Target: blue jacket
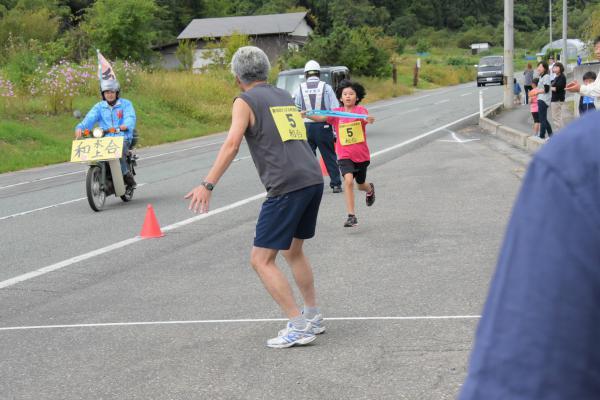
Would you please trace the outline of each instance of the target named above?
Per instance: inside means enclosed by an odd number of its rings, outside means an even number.
[[[131,102],[125,99],[118,99],[116,104],[111,108],[106,101],[98,102],[87,114],[83,120],[78,124],[76,128],[87,129],[91,130],[97,123],[102,129],[106,130],[113,128],[117,129],[121,125],[126,125],[128,129],[124,134],[127,141],[131,142],[133,138],[133,132],[136,126],[136,116],[134,108]],[[124,133],[117,133],[115,134],[108,134],[105,136],[120,136]]]
[[[600,142],[598,138],[600,112],[590,112],[568,125],[537,152],[529,167],[513,210],[474,345],[467,378],[459,400],[585,400],[598,399],[600,392],[600,267]]]

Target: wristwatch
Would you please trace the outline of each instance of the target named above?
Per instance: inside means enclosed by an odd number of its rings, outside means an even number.
[[[211,183],[206,181],[202,181],[201,184],[203,186],[208,190],[211,191],[213,190],[215,185]]]

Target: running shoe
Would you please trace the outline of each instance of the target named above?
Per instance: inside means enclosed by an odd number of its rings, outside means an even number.
[[[322,314],[317,314],[314,318],[306,320],[311,326],[311,332],[315,335],[321,334],[325,332],[324,320]],[[287,326],[283,329],[278,332],[278,336],[285,336],[292,327],[291,322],[288,322]]]
[[[352,227],[357,225],[358,224],[357,217],[353,215],[349,215],[345,223],[344,222],[344,227]]]
[[[324,320],[322,314],[317,314],[314,318],[310,319],[307,319],[307,322],[311,325],[312,331],[312,333],[316,335],[321,334],[325,332]]]
[[[273,348],[287,348],[296,345],[305,345],[315,340],[316,336],[312,332],[312,327],[310,323],[308,323],[304,330],[295,329],[288,321],[288,326],[279,332],[278,336],[267,341],[267,346]]]
[[[371,191],[366,193],[366,205],[370,207],[371,206],[374,204],[375,200],[375,193],[374,184],[372,183],[370,183],[371,189]]]

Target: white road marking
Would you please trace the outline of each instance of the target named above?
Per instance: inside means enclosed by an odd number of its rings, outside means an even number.
[[[6,189],[27,184],[40,182],[43,181],[57,178],[70,175],[84,173],[88,170],[86,169],[87,170],[65,173],[56,175],[48,177],[36,179],[29,181],[25,181],[9,185],[1,186],[0,185],[0,190]]]
[[[372,158],[380,155],[397,149],[412,143],[416,141],[445,129],[458,123],[462,122],[479,114],[479,112],[476,112],[449,123],[443,126],[432,130],[401,143],[373,153],[371,155]],[[490,109],[500,104],[500,103],[487,108]]]
[[[461,96],[462,97],[474,94],[471,92],[467,92],[469,93],[465,93],[459,96]]]
[[[367,105],[366,107],[370,110],[388,107],[390,106],[399,104],[404,103],[409,101],[413,101],[423,99],[434,95],[432,94],[428,94],[418,97],[404,99],[375,106],[370,107]]]
[[[10,327],[0,327],[0,331],[46,330],[51,329],[84,328],[111,327],[146,326],[166,325],[215,324],[246,323],[277,322],[287,321],[287,319],[281,318],[272,318],[268,319],[241,319],[219,320],[191,320],[169,321],[122,322],[108,323],[67,324],[61,325],[14,326]],[[324,318],[325,321],[403,321],[426,320],[448,320],[471,319],[480,319],[481,315],[450,315],[446,316],[416,316],[394,317],[342,317]]]
[[[444,142],[463,143],[471,142],[481,140],[477,138],[475,139],[463,139],[465,140],[458,138],[458,137],[455,132],[448,130],[446,131],[450,132],[453,138],[452,140],[440,140],[438,141]]]
[[[451,101],[448,99],[444,99],[446,100],[442,100],[434,103],[434,105],[437,105],[445,103]]]
[[[38,208],[6,216],[0,217],[0,221],[6,219],[27,215],[32,213],[41,211],[72,203],[87,199],[84,197],[75,199]],[[251,158],[251,156],[244,156],[242,157],[236,158],[231,162],[238,162],[247,159]],[[143,186],[147,183],[138,184],[138,188]]]
[[[220,145],[224,142],[222,140],[221,142],[217,142],[200,145],[192,146],[187,148],[171,151],[150,156],[140,157],[139,160],[145,160],[160,157],[167,155],[174,154],[187,151],[211,146],[216,145]]]
[[[0,217],[0,221],[11,218],[22,216],[56,207],[69,204],[87,199],[84,197],[75,199],[66,201],[34,209],[13,214],[8,216]],[[137,185],[138,188],[142,187],[146,185],[146,183],[141,183]]]
[[[9,185],[0,186],[0,190],[6,189],[18,186],[35,183],[58,178],[65,176],[76,174],[86,173],[87,169],[82,171],[78,171],[60,174],[28,181],[24,181]],[[139,157],[139,160],[145,160],[182,152],[210,146],[222,144],[224,142],[215,142],[206,144],[193,146],[182,149],[157,154],[151,156]]]
[[[0,289],[12,286],[16,284],[33,278],[71,265],[126,246],[137,242],[142,239],[138,236],[124,240],[102,248],[77,256],[71,258],[7,280],[0,282]],[[266,193],[261,193],[220,208],[170,225],[162,229],[164,232],[172,230],[197,221],[241,206],[259,199],[265,197]],[[445,125],[398,144],[371,154],[372,158],[377,157],[390,151],[400,148],[444,129],[473,117],[479,114],[479,112],[475,112]]]
[[[86,199],[86,197],[82,197],[82,198],[75,199],[59,203],[54,204],[47,206],[34,209],[14,214],[2,217],[0,217],[0,221],[3,220],[16,217],[27,215],[36,212],[56,207],[63,205],[69,204]]]
[[[104,247],[99,249],[88,252],[48,266],[41,268],[25,274],[20,275],[10,279],[0,282],[0,289],[12,286],[16,284],[36,277],[51,272],[64,268],[71,265],[121,248],[133,244],[143,239],[139,235]],[[205,214],[201,214],[196,216],[162,228],[163,232],[169,231],[194,222],[246,204],[261,198],[265,198],[266,192],[231,204],[211,211]]]

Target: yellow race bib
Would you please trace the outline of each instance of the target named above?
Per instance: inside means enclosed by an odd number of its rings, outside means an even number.
[[[339,136],[340,144],[344,146],[354,144],[361,143],[365,141],[364,133],[361,121],[354,121],[354,122],[339,124]]]
[[[304,123],[300,113],[295,106],[279,106],[277,107],[270,107],[270,111],[272,115],[279,133],[284,142],[291,140],[308,140]]]

